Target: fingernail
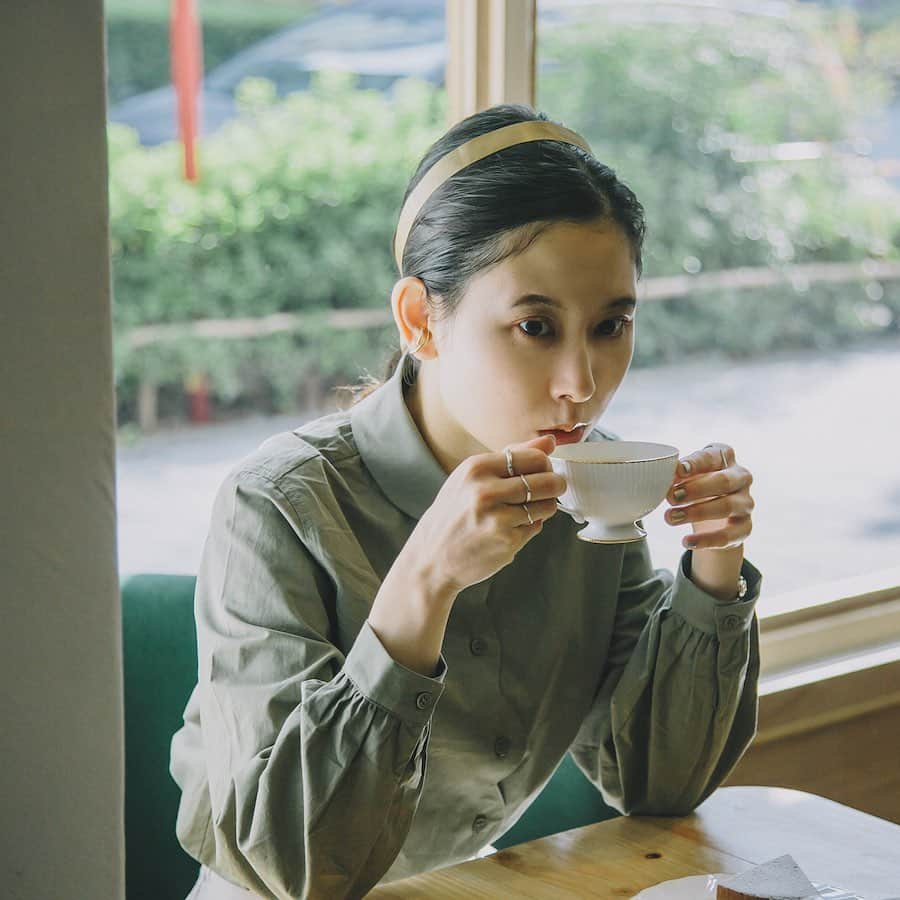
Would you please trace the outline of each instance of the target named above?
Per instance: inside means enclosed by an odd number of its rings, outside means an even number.
[[[670,513],[670,519],[675,522],[679,522],[686,518],[686,514],[683,510],[678,510]]]
[[[692,471],[692,466],[690,462],[684,459],[681,463],[682,473],[684,474],[688,474]]]
[[[682,488],[677,488],[673,493],[673,497],[676,501],[680,501],[684,499],[686,495],[686,489]]]

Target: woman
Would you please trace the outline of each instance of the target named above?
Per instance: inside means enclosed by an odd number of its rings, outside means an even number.
[[[394,243],[401,273],[390,302],[405,351],[394,356],[386,383],[368,386],[353,406],[269,439],[231,472],[217,495],[197,586],[199,678],[172,746],[172,774],[183,791],[176,832],[185,849],[204,864],[191,897],[360,897],[374,885],[471,858],[512,826],[569,751],[606,802],[624,814],[686,815],[725,779],[755,735],[759,628],[754,613],[761,577],[741,548],[751,528],[751,476],[725,444],[713,444],[684,457],[668,494],[667,522],[694,526],[676,573],[652,567],[646,541],[593,545],[575,539],[578,525],[555,506],[567,483],[548,463],[557,440],[605,440],[616,436],[596,425],[630,366],[644,224],[640,202],[575,134],[521,106],[497,106],[459,122],[429,149],[407,191]]]

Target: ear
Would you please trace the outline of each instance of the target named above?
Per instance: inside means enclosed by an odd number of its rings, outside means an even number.
[[[392,311],[402,342],[408,346],[414,346],[423,330],[429,327],[429,310],[427,304],[427,292],[424,282],[419,278],[408,276],[397,281],[393,288],[391,298]],[[416,355],[424,360],[437,357],[434,340],[429,340]]]

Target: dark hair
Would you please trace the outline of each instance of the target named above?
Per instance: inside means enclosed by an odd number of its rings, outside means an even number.
[[[511,146],[477,161],[446,180],[428,199],[414,221],[402,255],[401,277],[414,276],[424,281],[430,314],[437,321],[451,318],[473,275],[525,250],[549,226],[560,221],[579,222],[611,220],[620,226],[631,244],[638,276],[642,273],[642,250],[645,231],[644,209],[632,191],[617,178],[614,171],[577,146],[544,139]],[[442,157],[473,138],[511,124],[528,121],[554,121],[525,105],[503,104],[486,109],[456,123],[429,148],[408,185],[403,203],[426,173]],[[352,392],[354,404],[384,383],[368,377],[357,385],[344,387]],[[400,347],[389,360],[384,378],[391,378],[404,352]],[[420,362],[410,356],[414,374]]]

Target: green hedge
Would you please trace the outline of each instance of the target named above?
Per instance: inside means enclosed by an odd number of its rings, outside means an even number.
[[[175,143],[142,149],[131,129],[110,125],[110,188],[117,382],[120,394],[120,416],[126,420],[134,415],[134,390],[139,378],[176,383],[197,369],[210,373],[219,399],[228,404],[240,399],[247,381],[263,379],[274,408],[289,407],[304,373],[314,369],[327,378],[356,377],[362,365],[378,369],[388,349],[389,333],[333,333],[323,326],[295,336],[282,335],[243,341],[187,340],[135,350],[129,347],[128,334],[132,326],[186,320],[385,306],[395,274],[389,245],[406,181],[423,149],[440,133],[444,119],[444,94],[422,83],[406,82],[393,105],[377,92],[353,90],[352,79],[336,74],[317,77],[313,89],[275,105],[271,85],[261,81],[246,81],[239,96],[245,115],[202,143],[199,158],[201,180],[195,185],[181,180],[180,148]]]
[[[116,357],[121,422],[134,418],[134,391],[140,378],[174,386],[197,370],[208,373],[220,406],[253,402],[257,408],[286,409],[296,406],[298,387],[310,372],[330,383],[353,381],[366,370],[378,374],[397,336],[393,327],[340,334],[321,326],[303,333],[245,340],[187,340],[135,350],[127,343],[130,329],[143,324],[365,307],[387,308],[395,273],[390,244],[404,188],[423,151],[444,129],[445,94],[426,84],[406,81],[393,104],[379,93],[355,90],[351,78],[325,73],[310,90],[276,104],[268,82],[246,81],[240,96],[245,115],[200,145],[200,183],[182,182],[178,145],[142,148],[128,129],[110,126],[111,199]],[[731,38],[710,28],[690,53],[662,53],[674,40],[652,34],[585,27],[578,34],[547,35],[544,46],[566,58],[565,66],[542,77],[539,106],[586,135],[597,153],[631,184],[648,209],[647,277],[726,268],[900,257],[900,204],[886,182],[830,157],[798,166],[738,162],[734,149],[813,133],[823,139],[840,138],[846,117],[813,71],[787,45],[784,77],[776,77],[765,33],[754,35],[760,53],[747,49],[736,65],[714,68]],[[802,347],[824,348],[900,330],[900,284],[813,285],[710,294],[645,303],[638,316],[635,366],[713,351],[735,356]],[[855,72],[853,85],[871,104],[879,86],[868,73]],[[615,85],[615,91],[589,90],[591,85]]]

